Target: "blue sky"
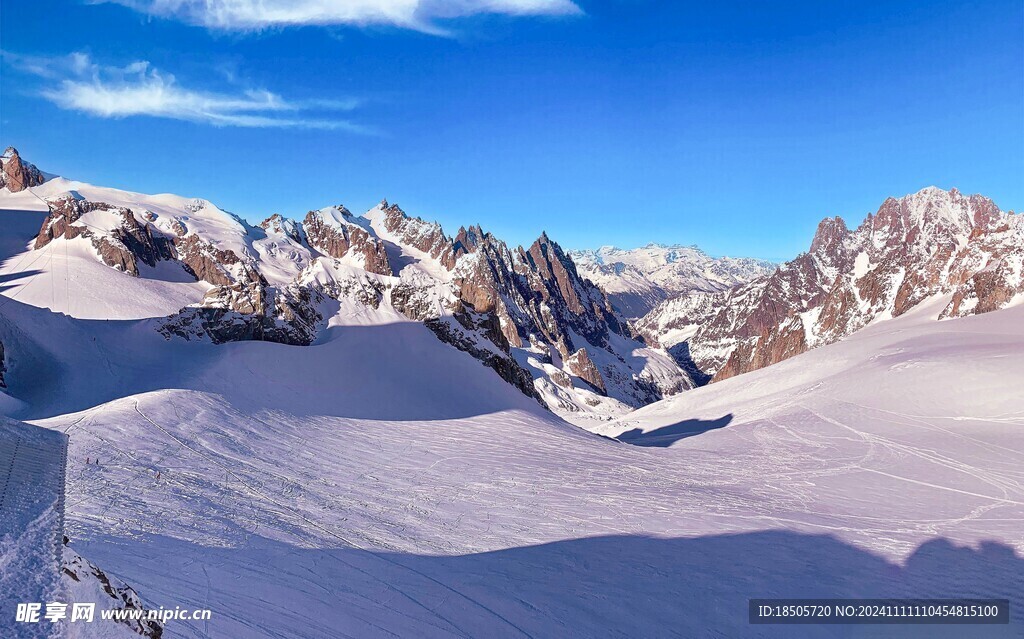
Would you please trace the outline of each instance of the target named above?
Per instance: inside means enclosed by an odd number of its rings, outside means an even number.
[[[244,0],[223,11],[224,0],[132,0],[94,4],[39,0],[2,5],[1,144],[12,144],[41,168],[86,181],[146,192],[170,192],[205,197],[256,222],[274,211],[296,217],[313,208],[342,202],[358,213],[385,197],[412,213],[440,221],[450,233],[475,221],[510,242],[529,243],[543,230],[566,247],[636,246],[654,242],[697,244],[712,253],[786,259],[806,248],[819,218],[838,214],[855,223],[885,200],[931,185],[990,195],[1004,210],[1024,208],[1024,5],[1020,2],[658,2],[639,0],[267,0],[273,15]]]

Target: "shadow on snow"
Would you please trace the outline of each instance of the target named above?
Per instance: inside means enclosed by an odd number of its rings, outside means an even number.
[[[131,582],[152,605],[212,608],[211,636],[319,637],[324,636],[517,637],[592,636],[770,636],[868,637],[963,637],[963,626],[748,626],[748,598],[941,598],[966,597],[1011,599],[1011,625],[969,627],[974,637],[1019,637],[1024,629],[1024,559],[1005,544],[984,541],[978,548],[960,547],[941,537],[922,544],[901,565],[828,535],[811,535],[782,530],[686,538],[616,536],[585,538],[457,556],[437,556],[365,551],[351,548],[301,548],[253,535],[244,548],[211,548],[164,537],[100,540],[83,548],[87,555]],[[199,628],[176,627],[182,636],[202,636]],[[259,572],[270,578],[238,579]]]
[[[711,420],[691,419],[645,432],[638,428],[623,433],[616,438],[623,442],[638,446],[653,447],[668,447],[677,441],[705,433],[709,431],[726,427],[734,419],[731,413],[722,417]]]

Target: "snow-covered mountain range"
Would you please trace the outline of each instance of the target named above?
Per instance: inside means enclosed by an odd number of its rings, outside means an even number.
[[[208,340],[217,343],[256,340],[306,346],[315,343],[331,326],[420,321],[441,340],[479,359],[508,382],[560,413],[615,415],[694,386],[667,353],[637,341],[597,286],[580,276],[571,258],[544,233],[529,247],[511,247],[478,226],[461,229],[449,237],[439,225],[413,217],[385,201],[359,217],[340,205],[309,211],[300,220],[274,215],[255,226],[205,200],[171,195],[145,195],[96,186],[53,176],[37,181],[38,170],[9,148],[3,167],[11,188],[0,190],[0,205],[6,208],[48,208],[49,214],[30,247],[41,272],[14,285],[19,296],[79,317],[114,319],[155,317],[158,330],[169,339]],[[44,297],[56,289],[67,291],[74,280],[74,295]]]
[[[749,258],[711,257],[695,246],[669,245],[652,243],[640,248],[623,250],[610,245],[594,250],[574,250],[569,253],[581,274],[595,283],[605,291],[613,307],[627,318],[634,319],[646,315],[660,302],[695,292],[715,292],[727,289],[771,272],[777,265],[767,261]]]
[[[827,218],[820,223],[809,251],[766,275],[724,291],[686,296],[664,302],[635,324],[650,342],[670,347],[694,377],[722,379],[767,366],[820,345],[834,342],[870,324],[905,314],[920,303],[939,295],[950,296],[935,318],[959,317],[991,311],[1024,302],[1024,224],[1020,215],[1003,212],[987,197],[931,187],[901,198],[889,198],[857,228],[849,231],[841,217]]]
[[[654,343],[700,323],[667,326],[642,344],[560,247],[544,234],[532,246],[512,248],[475,226],[450,235],[387,202],[359,217],[336,205],[252,225],[201,199],[125,192],[51,176],[27,188],[35,168],[10,153],[5,161],[0,232],[0,336],[6,367],[0,413],[67,435],[65,566],[79,578],[80,599],[106,578],[123,597],[111,604],[211,609],[211,621],[168,621],[162,637],[447,637],[752,635],[745,610],[750,597],[991,597],[1011,600],[1011,622],[992,636],[1018,636],[1022,630],[1024,399],[1024,305],[1016,283],[1019,221],[976,198],[937,190],[891,202],[855,232],[834,221],[823,225],[811,252],[771,273],[719,293],[685,294],[678,299],[746,326],[756,317],[825,318],[825,301],[814,315],[782,293],[816,288],[826,300],[849,279],[861,322],[842,322],[849,335],[782,362],[625,411],[648,379],[691,381]],[[53,526],[0,537],[0,582],[53,587],[57,563],[40,570],[9,558],[53,557]],[[894,636],[934,636],[941,626],[892,626]],[[561,420],[587,411],[617,419],[582,421],[592,433]],[[801,626],[801,636],[835,637],[838,626]],[[901,285],[931,273],[917,264],[943,264],[933,284]],[[793,626],[762,626],[756,636],[793,637]],[[19,629],[2,617],[1,636]],[[116,636],[95,623],[92,636]]]

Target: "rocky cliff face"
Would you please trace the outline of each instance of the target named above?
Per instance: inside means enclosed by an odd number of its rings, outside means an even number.
[[[1019,214],[995,222],[987,229],[974,229],[967,244],[956,253],[948,277],[949,283],[956,287],[951,301],[942,313],[942,317],[957,317],[990,312],[1004,307],[1024,292],[1022,270],[1024,263],[1024,217]]]
[[[1023,293],[1021,272],[1024,261],[1024,237],[1019,216],[1001,212],[989,198],[930,188],[899,199],[889,198],[855,230],[850,231],[839,217],[822,220],[808,252],[780,266],[776,272],[730,290],[684,303],[659,307],[639,323],[640,330],[655,337],[670,335],[673,329],[684,335],[689,357],[698,369],[718,380],[767,366],[820,345],[836,341],[876,320],[902,315],[926,299],[943,294],[952,296],[941,317],[987,312],[1002,307]]]
[[[70,193],[48,201],[50,212],[36,238],[34,248],[39,249],[44,247],[57,237],[72,239],[79,237],[88,240],[101,260],[109,266],[134,276],[139,276],[139,263],[155,266],[157,261],[175,259],[176,253],[173,239],[165,236],[147,223],[140,223],[131,210],[99,202],[91,202]],[[104,228],[91,226],[81,218],[92,212],[105,212]]]
[[[390,204],[384,199],[377,208],[381,213],[382,226],[399,244],[411,247],[435,259],[448,270],[454,269],[456,259],[454,242],[447,237],[439,224],[425,221],[417,217],[408,217],[397,204]]]
[[[392,271],[383,242],[374,236],[370,230],[361,223],[343,206],[338,206],[309,212],[302,223],[302,227],[309,246],[326,255],[336,258],[352,257],[366,271],[383,275],[392,275]]]
[[[239,341],[263,341],[302,346],[309,345],[315,338],[323,317],[317,307],[324,298],[314,290],[298,287],[276,290],[259,281],[255,281],[215,287],[208,292],[200,304],[184,308],[161,325],[160,332],[169,338],[175,336],[191,340],[208,338],[218,344]]]
[[[612,312],[603,293],[591,283],[580,278],[571,259],[545,233],[527,249],[519,247],[513,251],[492,235],[477,228],[476,241],[471,245],[453,245],[453,253],[466,255],[453,270],[458,297],[466,306],[479,313],[494,313],[498,318],[502,333],[511,345],[521,347],[529,342],[531,335],[540,337],[567,357],[575,350],[573,334],[600,347],[607,347],[609,331],[625,335],[625,329]]]
[[[444,334],[459,334],[457,339],[441,337],[468,352],[467,343],[488,343],[487,353],[506,353],[503,368],[529,370],[546,402],[570,410],[587,410],[607,400],[633,408],[692,386],[692,380],[663,354],[659,356],[636,341],[628,326],[618,319],[602,290],[580,275],[571,257],[544,233],[529,247],[512,248],[478,226],[462,227],[452,239],[445,235],[440,226],[407,216],[398,206],[384,203],[370,214],[393,239],[433,259],[450,274],[455,303],[449,309],[459,328],[450,323]],[[502,376],[520,387],[525,374],[518,372]],[[652,367],[644,356],[660,360]],[[419,309],[408,316],[422,320]],[[643,354],[633,360],[628,356],[631,351]]]
[[[7,188],[11,193],[23,191],[27,188],[42,184],[45,180],[43,174],[32,164],[23,161],[14,147],[7,147],[0,159],[0,188]]]

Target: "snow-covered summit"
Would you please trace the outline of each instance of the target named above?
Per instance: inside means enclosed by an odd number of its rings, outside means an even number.
[[[819,225],[809,251],[780,266],[777,271],[723,292],[666,302],[636,324],[644,334],[668,347],[685,342],[681,353],[695,368],[720,379],[773,364],[813,347],[837,341],[873,322],[903,315],[929,298],[946,295],[947,304],[938,315],[948,317],[981,313],[1020,303],[1024,298],[1024,237],[1018,215],[1002,212],[989,198],[930,187],[901,198],[888,198],[855,229],[849,230],[841,218],[825,218]]]
[[[22,161],[18,152],[14,147],[8,146],[0,158],[0,188],[12,193],[21,192],[27,188],[41,184],[51,176],[40,171],[33,164]]]
[[[570,251],[571,256],[583,275],[606,291],[613,306],[627,318],[641,317],[663,300],[694,292],[710,292],[722,290],[765,274],[775,267],[771,262],[751,258],[711,257],[694,245],[670,245],[651,243],[643,247],[632,249],[622,249],[612,246],[604,246],[598,249]]]

